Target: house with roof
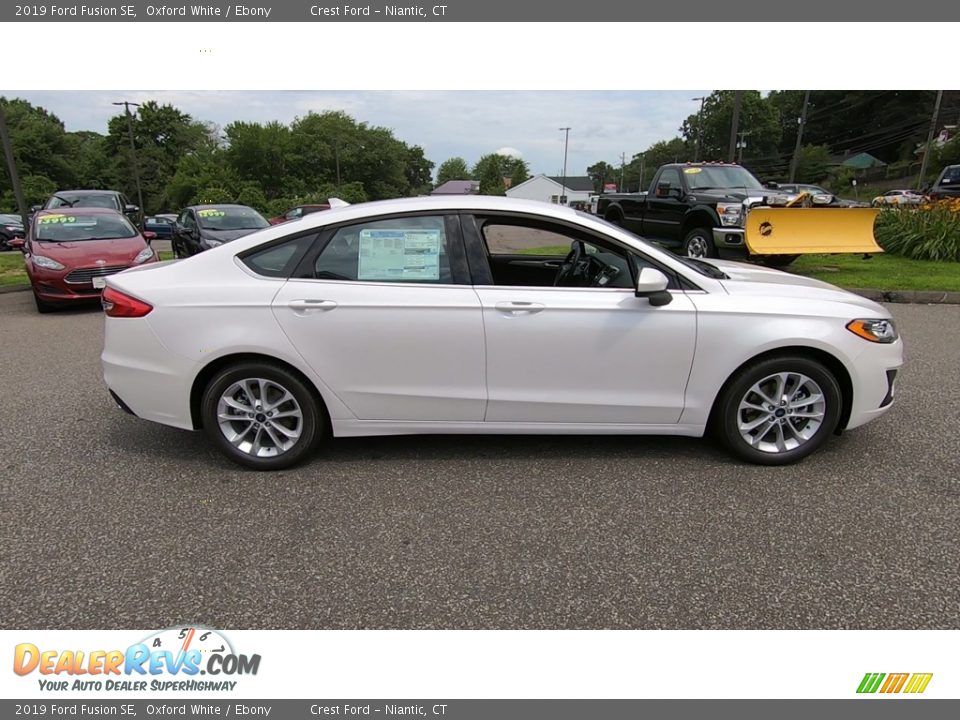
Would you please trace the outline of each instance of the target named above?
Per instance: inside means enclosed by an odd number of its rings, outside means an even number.
[[[473,180],[450,180],[440,185],[429,194],[434,195],[462,195],[479,194],[480,182]]]
[[[524,182],[505,190],[508,197],[555,203],[559,203],[561,198],[565,198],[565,204],[569,205],[573,203],[589,202],[590,196],[595,192],[593,181],[589,176],[569,176],[565,178],[541,174],[530,178]]]

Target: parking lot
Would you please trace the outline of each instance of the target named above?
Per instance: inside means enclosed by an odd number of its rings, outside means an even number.
[[[3,435],[0,496],[0,623],[7,628],[160,628],[185,620],[231,628],[960,628],[960,373],[960,306],[891,306],[908,346],[897,406],[887,417],[835,440],[806,463],[781,469],[739,465],[708,441],[676,438],[584,437],[415,437],[335,440],[308,465],[274,475],[241,471],[215,452],[203,436],[136,420],[115,409],[98,375],[103,321],[97,308],[39,316],[28,291],[0,295],[0,364],[6,376],[0,418]]]

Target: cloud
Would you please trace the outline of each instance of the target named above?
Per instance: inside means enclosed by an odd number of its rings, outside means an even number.
[[[495,151],[495,154],[503,156],[511,157],[516,158],[521,158],[523,154],[520,150],[510,147],[501,147]]]

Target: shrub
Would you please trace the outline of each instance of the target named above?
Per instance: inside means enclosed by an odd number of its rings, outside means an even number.
[[[876,222],[875,233],[877,241],[886,252],[916,259],[960,262],[960,200],[954,199],[925,205],[918,208],[892,208],[882,210]]]
[[[197,193],[190,201],[189,205],[212,204],[220,204],[233,203],[234,199],[233,194],[223,188],[216,187],[207,188]]]

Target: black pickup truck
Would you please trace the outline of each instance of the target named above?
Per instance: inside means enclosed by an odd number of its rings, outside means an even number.
[[[768,203],[775,198],[784,203],[792,196],[765,187],[748,171],[739,165],[718,163],[677,163],[661,166],[654,176],[648,192],[601,195],[597,202],[597,215],[655,242],[692,257],[718,257],[720,249],[741,255],[747,252],[743,228],[747,213],[751,207]]]

